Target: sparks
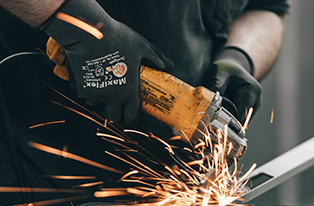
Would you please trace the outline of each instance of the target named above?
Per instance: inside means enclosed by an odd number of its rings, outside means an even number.
[[[53,154],[78,161],[88,164],[93,166],[119,174],[123,174],[123,172],[107,166],[101,164],[85,158],[68,152],[54,148],[48,146],[33,142],[29,142],[29,144],[30,146],[39,150],[45,151],[45,152]]]
[[[121,190],[118,190],[114,188],[108,191],[98,191],[94,193],[94,196],[99,198],[104,197],[111,197],[118,196],[129,195],[129,192]]]
[[[118,140],[122,142],[126,141],[125,140],[116,136],[102,133],[99,133],[99,132],[95,135],[100,136],[101,136],[113,139]]]
[[[103,34],[95,27],[88,24],[84,22],[83,21],[76,18],[67,14],[61,12],[57,12],[55,17],[61,20],[69,23],[89,33],[98,39],[102,39],[103,38]]]
[[[215,144],[212,150],[214,151],[212,163],[209,167],[204,165],[206,161],[202,160],[196,160],[189,162],[184,162],[180,159],[176,160],[184,165],[184,169],[171,166],[164,166],[169,173],[163,171],[159,171],[149,167],[143,163],[128,155],[127,156],[129,160],[107,152],[106,153],[138,169],[132,170],[124,175],[121,180],[125,182],[135,182],[146,186],[140,187],[125,188],[128,193],[143,198],[147,197],[154,198],[153,202],[146,203],[147,206],[162,205],[173,205],[180,206],[187,205],[194,206],[198,205],[203,206],[208,206],[213,204],[220,205],[226,205],[231,203],[242,195],[246,191],[245,184],[248,182],[244,180],[254,169],[256,165],[255,163],[246,174],[239,178],[239,172],[236,165],[234,170],[231,175],[225,156],[227,150],[228,152],[233,145],[227,142],[227,128],[223,131],[217,131],[218,144]],[[114,188],[111,194],[107,191],[102,194],[105,196],[119,194],[125,194],[124,188],[120,188],[123,192],[117,192]],[[195,152],[195,148],[199,150],[207,146],[202,142],[192,149],[185,151]],[[155,136],[143,134],[142,135],[148,138],[156,138]],[[212,176],[204,177],[211,171]],[[196,170],[191,167],[196,165]],[[236,159],[234,164],[237,164]],[[205,179],[205,182],[201,182]]]
[[[43,126],[47,125],[56,124],[65,123],[65,120],[61,120],[59,121],[53,121],[39,124],[35,125],[29,127],[29,129],[33,129],[34,128]]]
[[[250,108],[247,116],[244,124],[242,128],[242,129],[244,133],[246,129],[247,129],[249,121],[250,121],[253,111],[253,108]]]
[[[274,109],[271,110],[271,115],[270,122],[272,125],[274,118]]]
[[[28,143],[30,146],[36,149],[104,169],[122,175],[119,181],[127,183],[137,183],[138,186],[132,186],[125,188],[103,188],[91,194],[97,198],[109,197],[130,196],[132,200],[126,199],[124,203],[130,205],[157,206],[161,205],[192,206],[227,205],[238,199],[246,191],[247,177],[257,165],[255,163],[245,174],[240,177],[241,172],[238,168],[236,159],[234,159],[235,168],[231,171],[226,159],[232,148],[232,143],[228,141],[228,125],[222,130],[209,127],[203,135],[203,138],[191,143],[184,134],[165,140],[152,134],[147,134],[143,132],[129,129],[127,129],[122,132],[116,128],[112,122],[101,123],[91,116],[56,102],[53,103],[64,107],[110,131],[113,135],[100,132],[96,132],[96,137],[100,137],[113,145],[113,151],[104,151],[104,155],[108,155],[115,158],[123,163],[129,165],[129,170],[122,170],[109,167],[69,152],[65,149],[61,150],[37,143],[33,142]],[[141,141],[137,141],[126,134],[127,132],[135,135],[141,139],[146,138],[151,142],[157,141],[163,145],[160,149],[160,154],[168,154],[176,163],[166,164],[159,154],[155,155],[150,152],[146,145],[141,145]],[[171,145],[170,141],[179,141],[188,142],[188,146],[181,148],[186,153],[184,158],[177,154],[176,146]],[[46,175],[47,178],[65,179],[94,179],[90,176],[78,176]],[[105,184],[101,181],[97,181],[74,186],[76,188],[90,187]],[[245,123],[242,129],[246,129],[253,111],[252,107],[248,113]],[[133,196],[143,199],[143,203],[133,202]],[[95,116],[93,112],[88,112]]]

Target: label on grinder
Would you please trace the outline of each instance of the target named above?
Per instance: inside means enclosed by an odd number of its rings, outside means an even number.
[[[147,104],[164,113],[165,114],[169,114],[171,113],[175,103],[177,101],[176,97],[172,95],[155,84],[147,81],[143,79],[140,79],[140,88],[142,100],[145,104]]]

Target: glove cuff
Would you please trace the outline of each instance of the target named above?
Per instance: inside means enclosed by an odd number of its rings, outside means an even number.
[[[254,76],[254,65],[252,60],[248,54],[245,51],[238,47],[232,46],[227,46],[223,48],[215,55],[214,61],[227,60],[229,60],[238,64],[246,70],[253,76]]]

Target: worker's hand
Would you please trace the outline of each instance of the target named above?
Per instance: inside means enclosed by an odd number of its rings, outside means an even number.
[[[89,105],[94,106],[100,105],[104,112],[105,117],[112,121],[118,121],[122,120],[127,123],[135,119],[139,114],[141,110],[141,103],[139,85],[139,72],[140,64],[142,63],[157,69],[165,71],[171,70],[173,66],[172,62],[168,59],[156,48],[141,36],[137,33],[125,25],[113,19],[93,0],[70,0],[61,11],[56,13],[56,17],[46,24],[41,27],[64,48],[66,55],[66,65],[70,74],[70,80],[77,93],[78,97],[83,98]],[[76,25],[78,19],[84,23],[80,23],[83,27]],[[93,27],[84,26],[86,22]]]
[[[212,64],[206,74],[204,80],[204,86],[213,91],[219,91],[222,96],[226,97],[234,103],[238,110],[239,117],[237,117],[240,122],[244,123],[246,116],[246,111],[252,107],[255,112],[261,104],[261,99],[262,87],[258,82],[253,76],[254,71],[252,62],[248,58],[247,54],[243,55],[243,51],[236,49],[238,48],[230,47],[225,49],[222,53],[218,55],[216,59]]]

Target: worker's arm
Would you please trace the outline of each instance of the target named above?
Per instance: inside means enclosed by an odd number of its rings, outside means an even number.
[[[109,120],[117,122],[121,120],[128,123],[137,118],[141,111],[141,101],[139,85],[139,73],[141,63],[147,64],[153,68],[165,71],[171,70],[173,66],[172,62],[167,58],[156,48],[140,35],[125,25],[117,21],[107,14],[105,10],[94,0],[71,0],[67,1],[55,0],[2,0],[1,4],[4,8],[13,13],[24,21],[34,27],[38,27],[43,30],[65,49],[66,58],[66,63],[72,88],[76,93],[78,97],[84,99],[86,103],[92,106],[99,106],[105,117]]]
[[[244,50],[251,58],[253,62],[254,66],[254,76],[257,80],[261,80],[271,69],[280,51],[282,42],[284,29],[283,22],[283,16],[280,16],[272,12],[264,11],[247,11],[234,22],[228,29],[229,39],[226,46],[235,46],[240,48]]]
[[[64,2],[66,0],[1,0],[0,2],[0,6],[4,8],[8,11],[16,16],[25,22],[29,25],[35,28],[39,27],[42,23],[43,23],[52,15],[57,11]]]

